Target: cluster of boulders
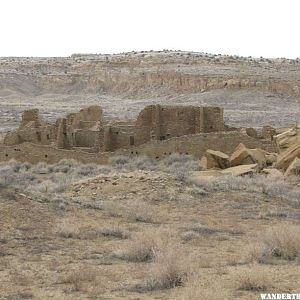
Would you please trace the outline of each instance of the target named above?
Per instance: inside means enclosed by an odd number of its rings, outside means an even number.
[[[208,149],[200,161],[201,168],[209,175],[230,175],[237,176],[256,173],[261,173],[277,175],[300,175],[300,127],[295,127],[272,137],[278,149],[278,153],[271,153],[258,148],[252,149],[247,148],[244,144],[240,143],[230,156],[220,151],[216,151]]]
[[[277,146],[279,154],[277,160],[276,164],[276,168],[283,170],[285,175],[300,175],[300,126],[296,126],[274,137],[275,142]]]

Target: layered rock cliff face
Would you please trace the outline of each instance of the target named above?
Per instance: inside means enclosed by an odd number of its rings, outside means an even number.
[[[66,76],[62,75],[37,77],[33,80],[41,92],[51,92],[55,91],[61,93],[65,92],[78,93],[96,93],[103,92],[115,94],[120,94],[129,92],[133,95],[136,94],[140,95],[141,88],[146,95],[148,89],[158,89],[163,90],[167,93],[202,92],[217,89],[247,89],[252,88],[267,92],[294,97],[300,100],[300,80],[291,80],[276,78],[269,78],[258,76],[225,76],[194,74],[188,74],[177,71],[155,71],[157,72],[148,71],[132,73],[122,72],[119,73],[111,70],[101,70],[96,74],[92,75],[82,74]]]
[[[150,52],[146,53],[134,53],[118,55],[76,55],[66,58],[1,58],[0,71],[1,77],[0,88],[7,89],[23,93],[72,93],[76,94],[87,93],[104,93],[119,94],[128,93],[132,96],[156,92],[174,93],[197,92],[203,92],[216,89],[257,89],[261,91],[279,94],[300,99],[300,62],[296,60],[271,60],[233,57],[180,52],[168,52],[156,53]]]

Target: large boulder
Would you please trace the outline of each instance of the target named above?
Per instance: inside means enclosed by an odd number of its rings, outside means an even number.
[[[300,175],[300,159],[297,157],[296,157],[289,166],[284,174],[285,176],[294,175]]]
[[[220,151],[216,151],[209,149],[205,152],[207,170],[208,169],[214,168],[218,168],[223,169],[230,167],[230,165],[229,156],[226,154]]]
[[[240,131],[244,134],[250,136],[254,138],[257,138],[258,136],[258,135],[257,131],[253,128],[242,128]]]
[[[267,152],[263,150],[259,149],[248,149],[244,144],[240,143],[234,151],[230,157],[230,164],[232,167],[242,165],[257,164],[260,169],[264,168],[267,164],[267,160],[266,156]]]
[[[284,132],[274,136],[273,138],[274,140],[279,153],[285,152],[286,150],[295,144],[299,142],[300,142],[300,126],[296,126],[292,128],[291,128]]]
[[[221,174],[226,175],[238,176],[249,175],[256,173],[259,171],[259,167],[258,164],[250,164],[246,165],[241,165],[233,167],[228,168],[219,172],[221,172]]]
[[[279,169],[281,169],[286,170],[294,160],[296,158],[300,158],[300,140],[299,140],[279,155],[277,159],[276,167]]]

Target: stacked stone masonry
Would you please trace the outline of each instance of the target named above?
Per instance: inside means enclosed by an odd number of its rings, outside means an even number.
[[[125,152],[129,154],[145,154],[157,158],[161,158],[166,155],[174,152],[190,154],[199,158],[205,150],[209,148],[216,150],[233,149],[241,140],[246,144],[266,148],[259,140],[229,128],[224,124],[223,113],[223,108],[217,107],[175,106],[151,105],[144,108],[134,121],[123,122],[103,121],[102,110],[98,105],[82,109],[77,113],[73,113],[59,119],[53,124],[46,123],[40,117],[37,109],[23,112],[21,125],[17,130],[7,134],[4,140],[4,145],[0,147],[1,160],[8,160],[12,158],[35,162],[40,161],[55,162],[62,158],[75,158],[84,162],[101,162],[106,163],[108,152]],[[25,151],[30,153],[20,154]]]

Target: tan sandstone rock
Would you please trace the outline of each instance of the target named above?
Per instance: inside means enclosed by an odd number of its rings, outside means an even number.
[[[253,174],[258,172],[259,170],[258,164],[251,164],[247,165],[241,165],[233,167],[228,168],[219,172],[221,172],[221,174],[225,175],[240,176]]]
[[[277,159],[276,167],[280,169],[286,170],[294,160],[296,158],[300,158],[300,139],[299,141],[295,143],[286,150],[279,155]]]
[[[296,126],[292,128],[291,128],[284,132],[274,136],[273,138],[277,147],[279,153],[281,153],[285,151],[296,143],[300,142],[300,126]]]
[[[289,166],[284,174],[285,176],[294,175],[300,175],[300,160],[297,156]]]
[[[220,151],[216,151],[209,149],[205,151],[206,163],[208,169],[213,168],[217,168],[224,169],[229,167],[230,165],[229,156],[226,154]]]
[[[253,164],[257,163],[260,169],[261,167],[261,169],[267,165],[266,152],[260,149],[248,149],[244,144],[240,143],[232,154],[230,158],[230,162],[231,166],[235,166]]]

